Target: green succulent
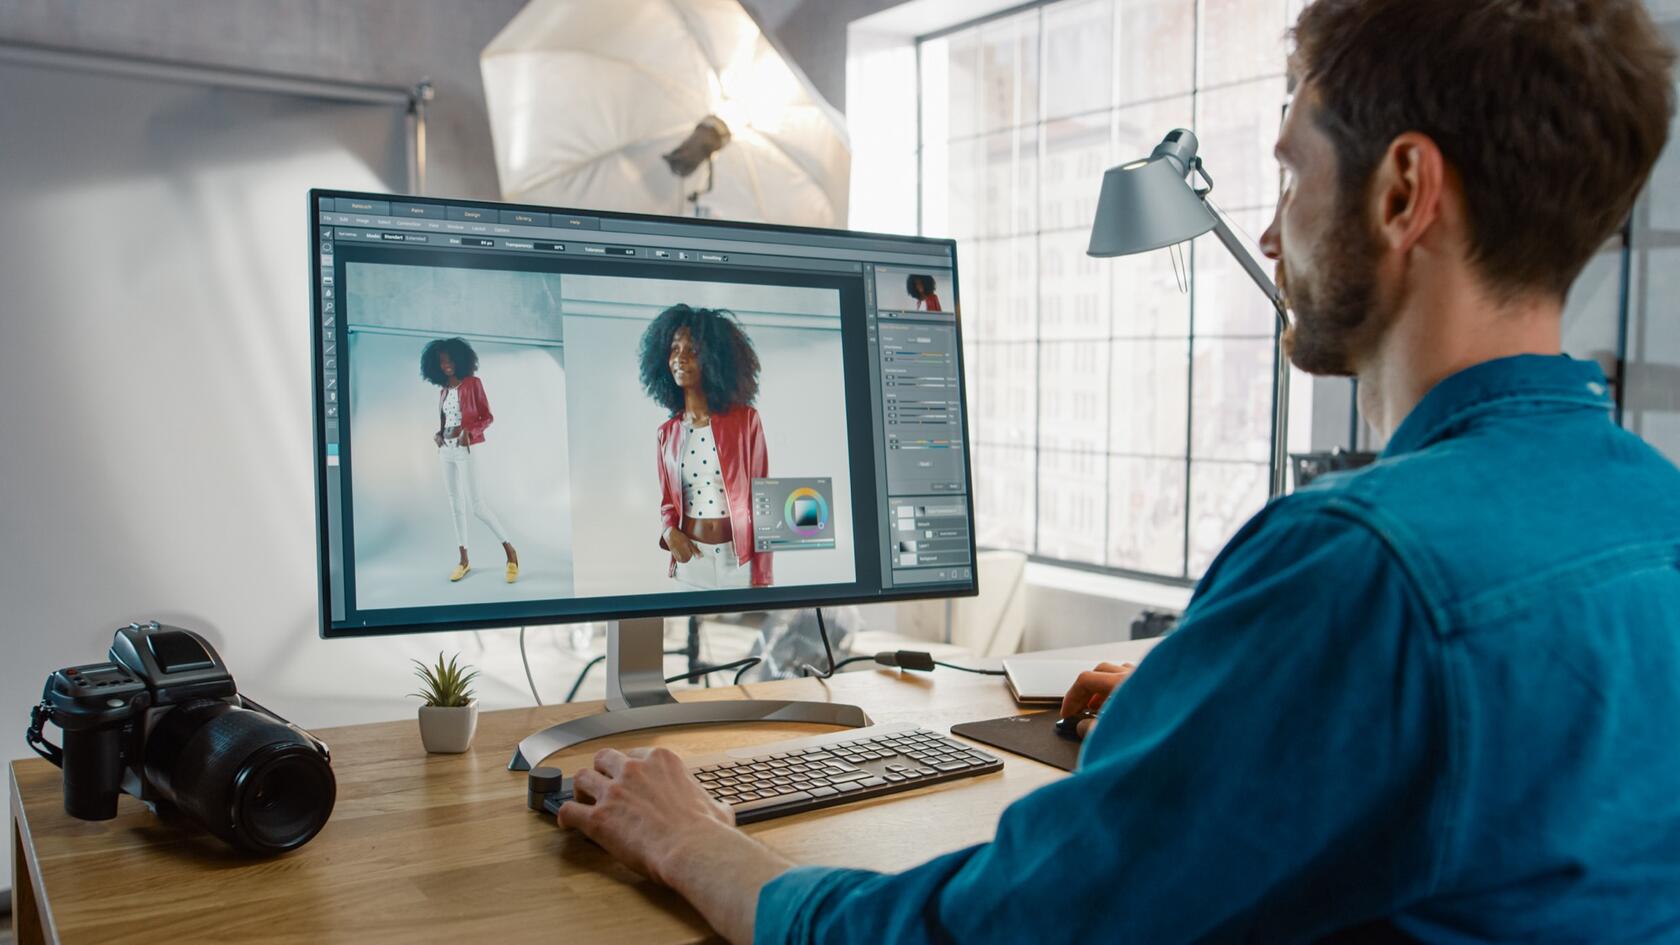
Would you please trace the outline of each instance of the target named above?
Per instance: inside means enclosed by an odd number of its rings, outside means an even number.
[[[423,683],[422,691],[408,694],[423,699],[426,706],[443,707],[464,707],[470,703],[475,695],[469,684],[478,676],[478,671],[468,666],[457,666],[457,657],[451,657],[446,664],[441,650],[436,665],[428,666],[418,660],[412,660],[416,666],[415,674]]]

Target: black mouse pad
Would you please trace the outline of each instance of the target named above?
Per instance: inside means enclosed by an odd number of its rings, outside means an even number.
[[[951,728],[953,734],[967,738],[1068,771],[1075,770],[1081,742],[1061,736],[1055,729],[1057,711],[1046,711],[1031,714],[958,724]]]

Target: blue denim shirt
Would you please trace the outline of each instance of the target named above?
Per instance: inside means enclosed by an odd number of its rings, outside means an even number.
[[[1106,704],[1074,774],[1024,797],[1004,811],[994,839],[895,874],[799,867],[765,885],[756,908],[758,943],[1419,941],[1435,943],[1680,941],[1680,470],[1610,420],[1605,378],[1593,364],[1530,355],[1480,364],[1442,381],[1412,411],[1374,466],[1325,478],[1268,506],[1232,539],[1201,582],[1180,624]]]

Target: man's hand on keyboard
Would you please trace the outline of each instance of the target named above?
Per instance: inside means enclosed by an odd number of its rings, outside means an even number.
[[[1129,662],[1120,664],[1102,662],[1093,670],[1082,672],[1064,698],[1058,717],[1063,719],[1076,716],[1085,711],[1096,712],[1108,697],[1135,670],[1135,664]],[[1079,722],[1078,735],[1083,739],[1096,721],[1093,717]]]
[[[670,750],[639,748],[626,753],[607,748],[594,755],[593,766],[578,773],[574,780],[575,799],[562,805],[557,816],[562,826],[578,829],[624,864],[657,881],[671,885],[668,867],[691,842],[705,843],[707,837],[715,837],[719,827],[734,827],[734,816],[730,808],[707,795],[687,770],[681,758]]]

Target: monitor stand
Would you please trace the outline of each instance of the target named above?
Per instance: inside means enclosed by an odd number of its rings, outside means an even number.
[[[608,623],[606,665],[607,680],[606,711],[557,724],[527,736],[519,744],[509,764],[509,770],[524,771],[560,750],[592,739],[662,727],[700,723],[789,722],[858,727],[873,724],[858,706],[825,702],[758,700],[713,700],[678,703],[664,682],[664,626],[661,618],[642,618]]]

